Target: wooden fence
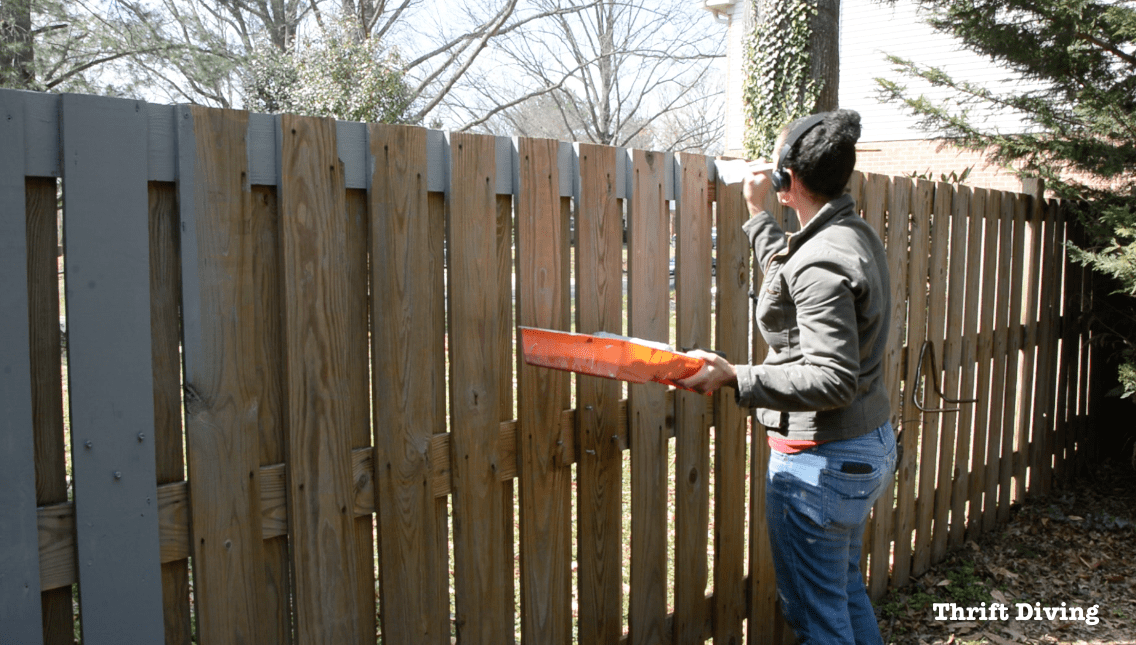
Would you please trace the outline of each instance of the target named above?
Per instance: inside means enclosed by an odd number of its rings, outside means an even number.
[[[762,512],[766,442],[749,440],[749,418],[726,391],[710,397],[529,367],[516,360],[516,325],[626,333],[687,347],[716,347],[738,362],[764,355],[749,329],[750,254],[739,227],[747,215],[738,185],[719,185],[712,158],[532,139],[514,139],[73,95],[48,95],[0,90],[0,582],[0,644],[83,643],[451,643],[568,643],[769,642],[783,639]],[[1066,262],[1062,244],[1070,232],[1059,204],[1020,195],[879,175],[855,175],[851,188],[866,217],[887,240],[895,306],[886,374],[905,450],[896,487],[877,505],[865,544],[865,567],[873,596],[922,573],[952,546],[1006,519],[1011,501],[1066,475],[1084,443],[1090,359],[1079,319],[1084,273]]]

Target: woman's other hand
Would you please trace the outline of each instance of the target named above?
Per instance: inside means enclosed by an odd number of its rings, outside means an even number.
[[[725,385],[736,386],[737,382],[737,376],[735,367],[719,354],[700,350],[692,350],[686,353],[693,357],[703,359],[704,363],[701,369],[694,375],[685,379],[675,381],[677,385],[704,394],[710,394]]]
[[[765,209],[763,205],[772,184],[771,176],[772,166],[769,162],[757,161],[750,164],[751,173],[743,179],[743,193],[751,215],[759,213]]]

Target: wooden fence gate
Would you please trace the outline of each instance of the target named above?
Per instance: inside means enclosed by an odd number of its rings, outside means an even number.
[[[87,643],[469,643],[757,643],[783,639],[763,521],[765,442],[749,440],[749,418],[726,391],[710,397],[532,368],[515,359],[517,325],[624,333],[687,347],[715,347],[737,362],[764,355],[749,329],[750,254],[739,227],[747,216],[738,185],[718,185],[713,158],[532,139],[516,139],[93,97],[0,91],[0,575],[0,644]],[[924,571],[953,545],[1006,519],[1011,501],[1064,475],[1084,440],[1090,360],[1078,318],[1084,273],[1064,260],[1067,228],[1060,205],[1022,195],[858,173],[851,186],[858,203],[887,241],[895,304],[886,374],[905,448],[896,488],[879,501],[865,544],[865,567],[873,596]]]

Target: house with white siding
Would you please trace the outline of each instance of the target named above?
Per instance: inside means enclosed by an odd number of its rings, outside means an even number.
[[[933,99],[944,96],[944,91],[899,75],[885,57],[890,54],[940,68],[956,78],[993,87],[1017,82],[1010,71],[996,66],[987,59],[962,47],[958,40],[935,31],[920,19],[920,11],[914,0],[897,0],[890,4],[881,0],[840,0],[840,47],[839,106],[856,110],[862,115],[862,135],[858,149],[858,169],[889,174],[928,174],[937,180],[941,175],[971,169],[967,184],[991,188],[1021,190],[1021,181],[1008,172],[987,164],[980,154],[954,148],[949,142],[916,128],[916,120],[897,105],[878,101],[876,78],[888,78],[906,85],[913,93],[922,93]],[[745,126],[742,102],[744,39],[753,29],[753,0],[699,0],[705,9],[715,14],[727,39],[725,154],[740,155]],[[974,110],[971,114],[986,126],[1010,133],[1024,130],[1022,118],[1012,113]]]

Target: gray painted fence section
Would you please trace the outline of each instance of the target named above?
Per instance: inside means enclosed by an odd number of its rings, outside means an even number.
[[[77,557],[84,644],[162,643],[164,634],[158,529],[150,323],[147,168],[148,114],[142,102],[65,94],[61,104],[64,204],[72,448]]]
[[[0,549],[0,645],[42,643],[34,450],[31,388],[25,196],[24,115],[24,102],[17,92],[0,90],[0,137],[9,152],[0,156],[0,313],[0,414]]]

